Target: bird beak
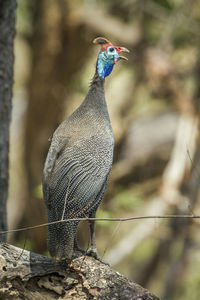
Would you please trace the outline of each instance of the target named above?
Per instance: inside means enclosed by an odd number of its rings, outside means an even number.
[[[123,47],[118,47],[120,48],[119,52],[125,52],[129,53],[130,52],[127,48]]]
[[[127,58],[123,56],[119,56],[119,59],[122,59],[128,61],[128,58]]]
[[[118,53],[124,52],[129,53],[130,52],[127,48],[123,47],[115,47]],[[128,61],[128,59],[127,58],[123,56],[119,56],[118,60],[122,59]]]

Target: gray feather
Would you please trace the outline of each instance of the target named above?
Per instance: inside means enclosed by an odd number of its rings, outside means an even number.
[[[108,176],[112,165],[114,142],[113,135],[104,94],[104,83],[100,78],[96,78],[91,85],[89,92],[84,101],[76,111],[58,127],[53,135],[50,148],[47,157],[44,168],[43,179],[43,188],[44,200],[47,208],[48,218],[49,222],[61,220],[62,216],[65,218],[79,218],[92,215],[97,209],[104,195],[107,184]],[[78,222],[69,222],[49,226],[48,231],[48,247],[51,255],[60,258],[71,258],[73,252],[74,242]]]

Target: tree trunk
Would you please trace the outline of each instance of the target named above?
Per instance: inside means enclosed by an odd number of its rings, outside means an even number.
[[[15,33],[15,18],[16,0],[0,0],[0,231],[4,231],[7,227],[7,223],[6,204],[8,193],[8,166],[9,144],[9,127],[11,111],[12,85],[13,85],[13,63],[14,59],[13,50],[13,41]],[[5,235],[0,235],[0,241],[5,241],[6,237]]]
[[[0,277],[0,296],[2,300],[6,299],[26,299],[30,300],[35,299],[41,300],[54,299],[85,299],[102,299],[107,300],[113,299],[160,300],[158,298],[142,287],[126,278],[106,265],[101,263],[93,258],[82,256],[75,259],[68,263],[65,261],[54,261],[53,259],[3,243],[0,247],[0,266],[1,270]]]

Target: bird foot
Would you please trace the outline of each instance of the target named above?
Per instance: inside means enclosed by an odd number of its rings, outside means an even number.
[[[81,248],[78,246],[77,245],[74,249],[73,256],[73,258],[77,258],[81,256],[86,255],[86,251]]]
[[[94,258],[104,264],[109,266],[110,265],[106,262],[100,257],[96,248],[90,248],[86,251],[86,255]]]

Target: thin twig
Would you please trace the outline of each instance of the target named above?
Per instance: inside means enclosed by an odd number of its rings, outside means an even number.
[[[187,152],[189,159],[191,163],[191,166],[193,166],[193,161],[191,157],[189,149],[187,147]]]
[[[23,254],[26,246],[27,237],[25,236],[24,244],[21,252],[19,256],[16,260],[17,261],[19,261]]]
[[[139,216],[123,218],[78,218],[66,219],[52,222],[40,224],[38,225],[26,227],[4,231],[0,231],[0,235],[5,234],[16,232],[24,231],[47,226],[61,223],[77,221],[108,221],[121,222],[134,220],[145,219],[170,219],[174,218],[181,219],[200,219],[200,215],[170,215],[158,216],[160,215],[155,216],[151,215],[153,216]]]
[[[111,242],[119,229],[119,228],[121,224],[121,222],[117,223],[117,224],[110,238],[109,237],[109,241],[105,247],[102,257],[103,258],[108,248],[111,243]]]
[[[69,190],[70,183],[71,181],[71,177],[67,177],[69,181],[68,184],[66,193],[65,197],[65,201],[64,205],[63,212],[61,220],[64,220],[64,218],[66,207],[67,201]]]

